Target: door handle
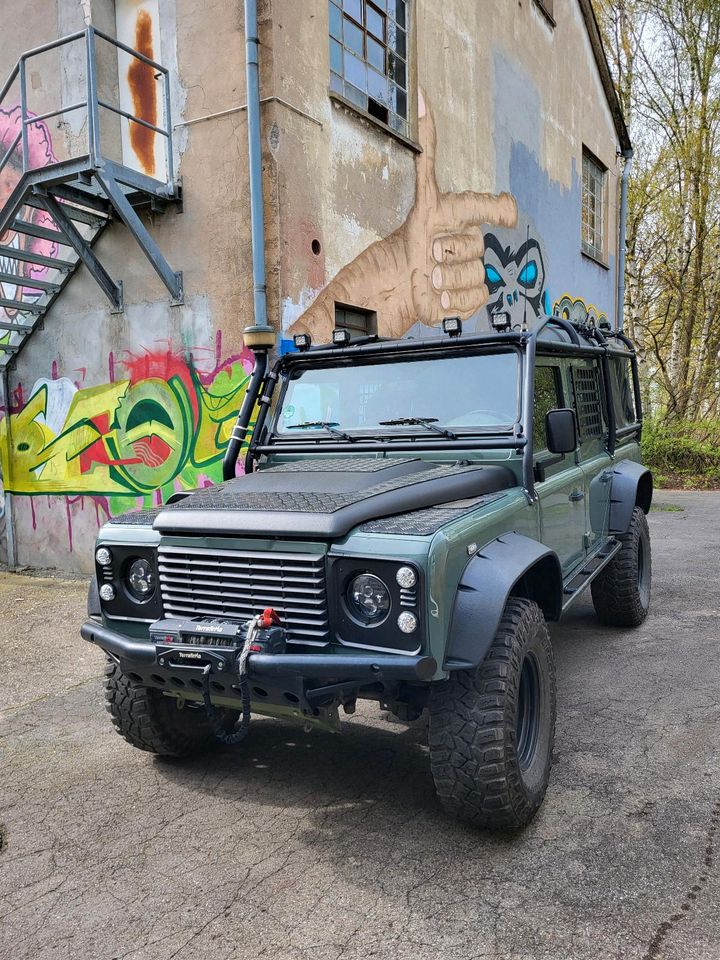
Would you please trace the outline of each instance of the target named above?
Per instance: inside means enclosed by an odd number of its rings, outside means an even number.
[[[582,501],[584,499],[585,495],[584,491],[580,490],[576,490],[572,492],[568,496],[569,501],[574,502]]]

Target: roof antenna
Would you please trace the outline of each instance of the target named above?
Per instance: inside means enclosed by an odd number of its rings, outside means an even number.
[[[522,332],[527,332],[528,329],[527,324],[527,295],[525,292],[523,315]],[[529,223],[528,221],[526,240],[526,248],[525,263],[523,269],[523,273],[528,266],[529,248]]]

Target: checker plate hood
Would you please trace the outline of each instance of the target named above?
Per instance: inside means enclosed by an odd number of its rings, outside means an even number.
[[[436,464],[416,458],[343,458],[293,462],[266,469],[196,492],[164,508],[155,519],[153,527],[163,534],[248,535],[260,535],[331,539],[344,536],[361,523],[410,511],[480,496],[515,486],[517,482],[512,472],[503,466],[460,465]]]

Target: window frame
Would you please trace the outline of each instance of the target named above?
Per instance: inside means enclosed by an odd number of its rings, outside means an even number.
[[[554,0],[533,0],[541,12],[549,22],[552,27],[557,26],[554,14]]]
[[[404,24],[396,17],[398,10],[395,0],[357,0],[361,20],[357,20],[357,10],[352,10],[347,0],[328,0],[328,41],[329,45],[328,92],[331,99],[338,101],[345,107],[377,125],[413,149],[420,149],[412,139],[416,124],[417,98],[415,93],[414,18],[413,0],[403,0]],[[347,57],[352,65],[359,63],[365,74],[363,90],[348,77]],[[368,10],[383,18],[383,38],[378,38],[368,24]],[[362,54],[356,46],[348,46],[345,36],[346,23],[361,34]],[[382,49],[384,58],[383,73],[370,58],[370,43]],[[369,86],[370,80],[384,82],[385,98],[373,97]],[[392,36],[398,37],[404,35],[404,57],[401,50],[395,49]]]
[[[583,144],[582,155],[581,194],[581,254],[607,267],[607,246],[606,242],[607,222],[608,168]],[[594,184],[600,184],[600,197],[598,202],[597,194],[589,190],[589,177],[586,181],[586,169],[591,170]],[[594,199],[594,208],[592,212],[596,222],[591,228],[590,221],[590,198]],[[586,230],[593,230],[593,243],[586,239]]]

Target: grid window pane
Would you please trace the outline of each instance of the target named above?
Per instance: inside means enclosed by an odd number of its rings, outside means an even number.
[[[361,0],[343,0],[343,9],[354,18],[357,22],[362,23],[362,4]]]
[[[339,92],[376,118],[405,134],[408,132],[406,91],[408,83],[407,46],[407,0],[329,0],[329,13],[331,90]]]
[[[606,172],[589,154],[583,154],[582,184],[582,219],[581,234],[583,251],[599,259],[603,258],[604,225],[603,221],[604,209],[604,189]]]
[[[364,54],[364,34],[362,30],[352,22],[349,18],[345,17],[343,27],[343,38],[345,46],[362,58]]]
[[[385,18],[381,13],[367,3],[366,10],[366,23],[368,31],[380,40],[385,41]]]
[[[347,80],[356,87],[364,91],[367,89],[367,68],[365,62],[346,50],[344,57],[344,75]]]
[[[367,57],[369,64],[381,72],[385,72],[385,48],[382,44],[375,41],[372,37],[368,36],[367,41]]]
[[[342,40],[342,15],[340,10],[334,3],[330,2],[329,5],[329,31],[331,36],[339,40]]]
[[[330,42],[330,65],[331,71],[340,74],[342,73],[343,56],[342,51],[342,45],[336,41],[331,39]]]

